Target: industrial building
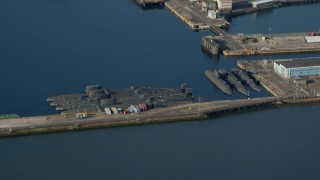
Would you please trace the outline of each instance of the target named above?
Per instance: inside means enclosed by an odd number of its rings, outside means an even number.
[[[232,10],[232,0],[217,0],[217,6],[219,11]]]
[[[254,8],[261,9],[270,7],[274,4],[273,1],[274,0],[259,0],[257,1],[252,1],[252,7]]]
[[[320,58],[307,58],[309,59],[292,60],[294,59],[288,60],[284,60],[274,61],[274,71],[283,78],[286,79],[295,78],[316,77],[320,76]]]
[[[217,12],[214,10],[208,10],[208,17],[212,19],[216,19],[217,17]]]
[[[212,10],[216,10],[217,8],[217,2],[213,0],[202,0],[202,10],[205,11]]]

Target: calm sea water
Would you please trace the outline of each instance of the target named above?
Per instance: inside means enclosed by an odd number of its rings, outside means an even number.
[[[193,88],[196,95],[204,96],[211,100],[245,98],[240,94],[230,97],[225,96],[210,83],[204,75],[204,70],[223,67],[228,68],[235,66],[238,59],[265,59],[270,57],[220,57],[210,58],[200,51],[200,38],[207,33],[194,33],[167,9],[143,10],[138,7],[133,0],[41,0],[1,0],[0,5],[0,69],[1,87],[0,114],[15,113],[25,116],[56,113],[44,100],[50,96],[81,91],[89,84],[100,84],[107,88],[128,87],[132,85],[159,87],[179,87],[181,83],[189,83]],[[320,179],[320,174],[318,170],[320,159],[318,153],[320,149],[319,138],[319,104],[290,106],[224,117],[213,120],[97,130],[2,139],[0,141],[1,179],[133,179]],[[312,4],[278,9],[242,16],[232,19],[232,25],[228,31],[232,33],[268,33],[271,26],[272,33],[317,31],[319,27],[318,21],[320,4]],[[320,56],[319,52],[312,54],[278,55],[271,58],[305,57]],[[265,91],[261,93],[250,92],[253,97],[270,95]]]

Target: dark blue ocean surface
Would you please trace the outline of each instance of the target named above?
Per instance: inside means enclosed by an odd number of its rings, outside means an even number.
[[[319,105],[300,106],[289,106],[219,118],[212,120],[142,126],[93,130],[88,131],[42,135],[0,139],[0,146],[1,161],[0,165],[1,179],[122,179],[184,179],[188,180],[201,179],[244,179],[259,179],[263,180],[276,179],[288,179],[292,180],[309,179],[319,179],[320,156],[319,155],[320,145],[318,140],[320,136]]]
[[[15,113],[25,116],[57,113],[46,102],[47,97],[62,94],[83,91],[86,85],[100,84],[107,88],[121,88],[133,85],[142,86],[179,88],[181,83],[189,83],[196,94],[214,100],[241,98],[246,98],[237,92],[233,97],[226,96],[211,84],[204,75],[205,69],[226,68],[235,67],[237,59],[268,59],[270,56],[234,57],[217,57],[211,58],[201,52],[200,38],[210,32],[194,32],[166,9],[142,10],[132,0],[0,0],[0,78],[2,84],[0,90],[0,114]],[[204,121],[96,130],[89,131],[0,139],[1,179],[173,179],[319,179],[319,126],[319,104],[311,105],[288,106]],[[273,33],[318,31],[319,26],[318,21],[320,4],[293,6],[233,18],[228,33],[268,33],[271,26]],[[270,58],[306,57],[320,56],[319,52],[311,54],[274,55]],[[269,96],[268,92],[264,91],[260,93],[251,92],[252,97]]]

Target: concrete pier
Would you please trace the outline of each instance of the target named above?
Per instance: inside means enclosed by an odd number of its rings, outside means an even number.
[[[225,32],[222,28],[231,25],[222,17],[209,18],[207,11],[201,9],[201,4],[185,0],[171,0],[165,3],[166,7],[174,14],[180,18],[184,22],[193,30],[208,30],[218,36],[202,38],[201,43],[202,48],[208,53],[208,49],[210,54],[216,54],[218,44],[221,51],[225,56],[238,56],[259,55],[272,54],[293,53],[297,53],[320,52],[320,43],[306,43],[304,38],[309,35],[306,33],[278,34],[243,34],[231,35]],[[319,0],[312,1],[304,0],[283,0],[278,1],[274,1],[275,5],[267,8],[274,8],[279,7],[278,3],[281,7],[281,3],[285,4],[304,3],[318,2]],[[253,12],[263,10],[263,9],[252,8],[241,9],[241,11],[236,10],[226,13],[225,16],[235,16],[239,14]],[[206,42],[210,42],[211,43],[203,44]],[[210,48],[214,50],[211,52]]]
[[[209,18],[206,11],[202,11],[199,7],[199,6],[192,4],[190,4],[190,1],[186,0],[180,1],[176,0],[172,0],[170,1],[165,3],[165,6],[174,14],[178,17],[185,23],[193,30],[210,30],[211,27],[224,27],[229,26],[229,22],[222,18],[213,19]]]
[[[219,54],[219,44],[212,40],[210,37],[206,36],[201,39],[201,46],[203,51],[210,55],[215,55]]]
[[[225,56],[233,56],[256,55],[276,54],[291,53],[297,53],[316,52],[320,52],[320,43],[307,43],[305,40],[305,36],[309,36],[307,32],[303,32],[301,33],[279,34],[242,34],[223,36],[218,36],[210,37],[210,39],[220,44],[222,51]]]
[[[180,105],[162,108],[159,108],[135,114],[119,114],[109,115],[102,113],[91,114],[88,118],[82,119],[78,119],[74,116],[64,117],[60,115],[37,116],[31,117],[26,117],[10,119],[0,120],[0,137],[37,134],[79,130],[98,128],[110,127],[127,126],[160,123],[205,119],[237,112],[261,108],[275,104],[280,101],[288,100],[293,97],[286,96],[281,97],[272,97],[248,99],[244,99],[229,101],[220,101],[184,104]]]

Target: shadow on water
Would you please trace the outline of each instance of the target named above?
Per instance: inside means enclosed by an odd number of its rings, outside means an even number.
[[[227,17],[226,16],[226,20],[230,22],[230,24],[231,24],[233,20],[241,16],[251,15],[254,16],[258,16],[272,13],[274,9],[270,8],[266,9],[265,9],[254,12],[239,14],[235,16]],[[226,27],[226,31],[230,30],[229,29],[229,27]]]
[[[161,10],[165,9],[165,8],[164,4],[160,5],[161,4],[146,4],[145,7],[141,5],[138,4],[136,0],[130,0],[128,1],[131,5],[132,4],[139,8],[143,11],[154,10]]]

